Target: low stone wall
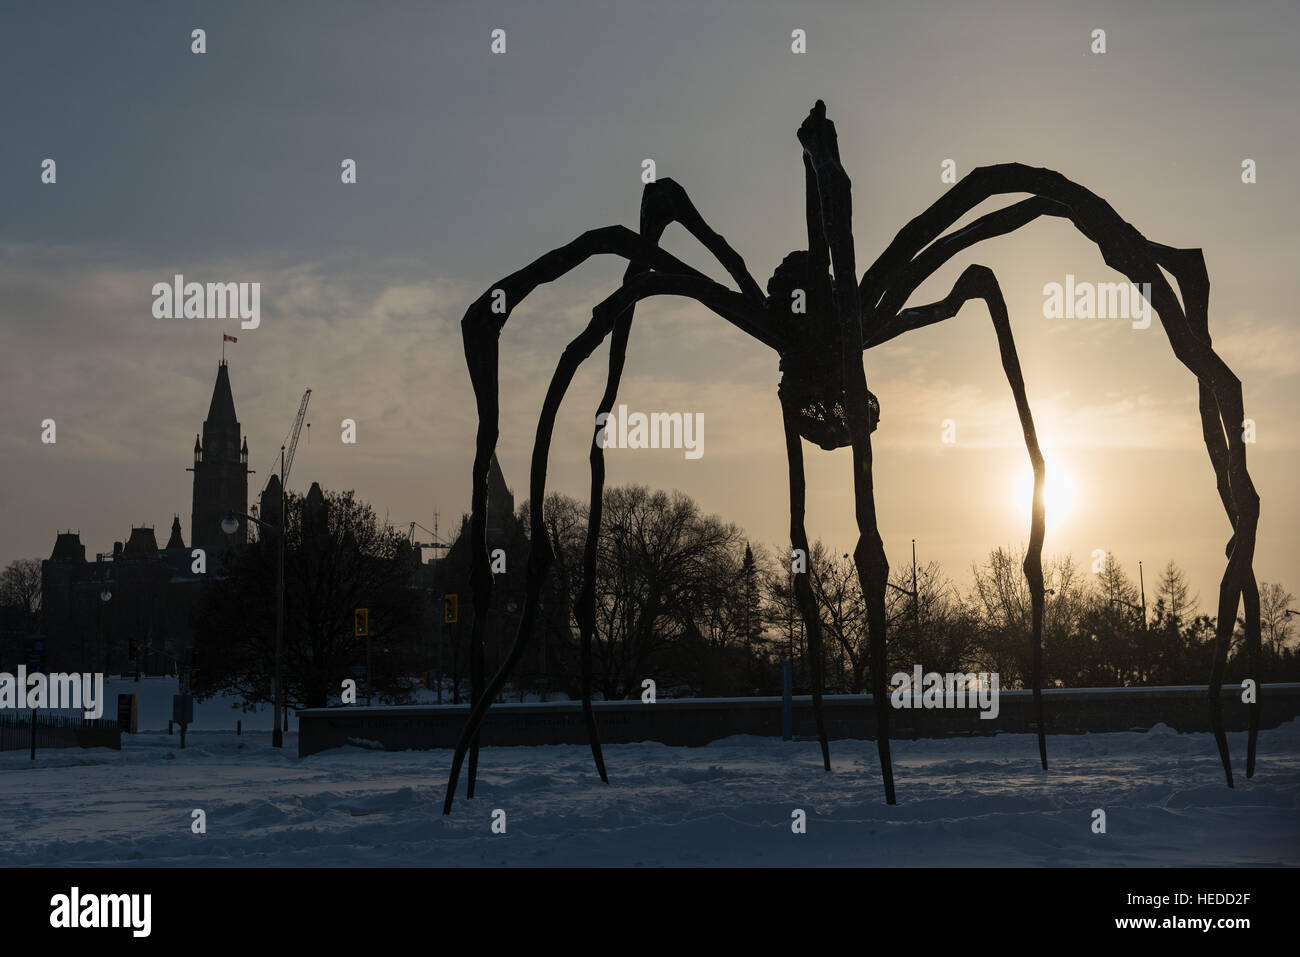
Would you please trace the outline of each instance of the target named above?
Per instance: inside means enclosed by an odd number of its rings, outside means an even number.
[[[602,743],[654,741],[677,746],[700,746],[735,734],[780,737],[782,701],[779,697],[722,699],[661,699],[652,705],[633,700],[594,703]],[[1210,712],[1207,691],[1204,686],[1044,690],[1045,723],[1049,734],[1143,731],[1162,723],[1181,732],[1210,731]],[[299,756],[350,745],[386,750],[454,748],[468,716],[468,705],[351,707],[299,710]],[[1002,691],[997,718],[986,719],[973,709],[891,709],[890,737],[895,739],[981,735],[1034,731],[1032,691]],[[587,744],[580,702],[494,704],[483,722],[480,740],[483,745]],[[831,695],[823,700],[829,739],[873,739],[875,725],[871,695]],[[1262,728],[1271,728],[1300,715],[1300,682],[1262,686]],[[1222,694],[1226,729],[1240,732],[1248,727],[1248,707],[1242,703],[1240,687],[1224,687]],[[793,698],[793,733],[800,738],[817,736],[810,696]]]

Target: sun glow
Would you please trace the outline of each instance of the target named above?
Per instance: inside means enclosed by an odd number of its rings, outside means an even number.
[[[1076,496],[1076,489],[1069,472],[1059,460],[1045,455],[1045,470],[1044,499],[1046,526],[1048,530],[1059,528],[1068,518],[1073,508]],[[1027,521],[1031,518],[1034,483],[1032,467],[1026,462],[1018,471],[1012,494],[1012,505]]]

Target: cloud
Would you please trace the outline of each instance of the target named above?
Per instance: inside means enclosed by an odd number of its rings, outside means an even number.
[[[1267,319],[1251,313],[1239,311],[1220,321],[1212,321],[1211,331],[1216,351],[1240,377],[1253,373],[1271,377],[1287,377],[1300,373],[1300,331],[1293,321]]]

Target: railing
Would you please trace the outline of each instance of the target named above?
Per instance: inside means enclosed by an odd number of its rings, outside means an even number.
[[[35,719],[35,744],[37,749],[77,747],[103,747],[121,749],[121,731],[115,719],[87,719],[81,716],[27,710],[18,711],[0,711],[0,751],[30,749],[32,745],[33,723]]]

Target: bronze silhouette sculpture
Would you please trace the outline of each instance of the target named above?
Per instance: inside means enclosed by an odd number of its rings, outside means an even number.
[[[669,178],[647,184],[642,197],[639,234],[619,225],[590,230],[497,283],[470,305],[462,321],[463,342],[479,415],[473,471],[471,587],[475,612],[472,634],[472,709],[453,758],[443,810],[450,813],[463,760],[469,752],[467,796],[474,796],[480,722],[524,651],[536,619],[542,584],[555,557],[542,516],[549,446],[557,410],[576,371],[606,337],[612,335],[606,386],[597,413],[610,412],[619,386],[636,302],[658,295],[692,298],[778,353],[782,375],[780,387],[789,468],[791,546],[805,555],[803,439],[826,449],[852,448],[858,542],[853,555],[866,605],[878,752],[887,804],[896,803],[888,735],[885,593],[889,568],[878,529],[873,489],[871,435],[879,419],[879,404],[868,390],[861,352],[907,332],[954,317],[965,302],[981,298],[989,310],[1034,474],[1030,538],[1023,569],[1031,590],[1031,667],[1039,753],[1043,769],[1048,768],[1041,687],[1044,586],[1041,558],[1045,527],[1045,472],[1005,304],[993,271],[977,264],[964,270],[945,299],[904,309],[913,291],[951,257],[976,243],[1011,232],[1044,215],[1065,217],[1098,246],[1105,262],[1148,293],[1177,358],[1197,376],[1203,437],[1232,530],[1219,595],[1215,650],[1209,690],[1211,722],[1229,788],[1233,783],[1220,694],[1237,610],[1243,599],[1250,672],[1256,674],[1260,637],[1259,593],[1252,566],[1260,503],[1246,466],[1241,383],[1212,348],[1208,327],[1208,277],[1202,252],[1150,243],[1097,195],[1050,170],[1009,163],[975,169],[906,226],[859,280],[851,230],[851,183],[840,162],[835,130],[820,99],[797,131],[804,159],[808,249],[789,254],[773,274],[765,297],[737,252],[703,220],[684,190]],[[523,611],[511,649],[497,673],[483,686],[483,637],[492,585],[486,537],[487,478],[498,435],[498,339],[510,312],[540,284],[555,280],[597,253],[620,256],[629,262],[619,289],[595,307],[589,325],[568,344],[552,378],[537,427],[530,474],[530,542]],[[595,565],[604,487],[604,458],[595,429],[590,452],[591,489],[582,586],[575,612],[580,634],[583,712],[594,759],[602,781],[608,782],[591,700]],[[795,575],[795,588],[808,639],[814,710],[825,770],[831,767],[822,709],[822,647],[818,611],[806,571]],[[673,221],[684,227],[716,258],[737,285],[729,290],[659,247],[659,238]],[[945,232],[980,202],[1005,193],[1029,193],[1031,197],[981,216],[959,230]],[[1260,707],[1258,693],[1250,707],[1247,778],[1254,774]],[[792,315],[791,303],[801,293],[806,312]],[[1176,279],[1177,296],[1161,269]]]

